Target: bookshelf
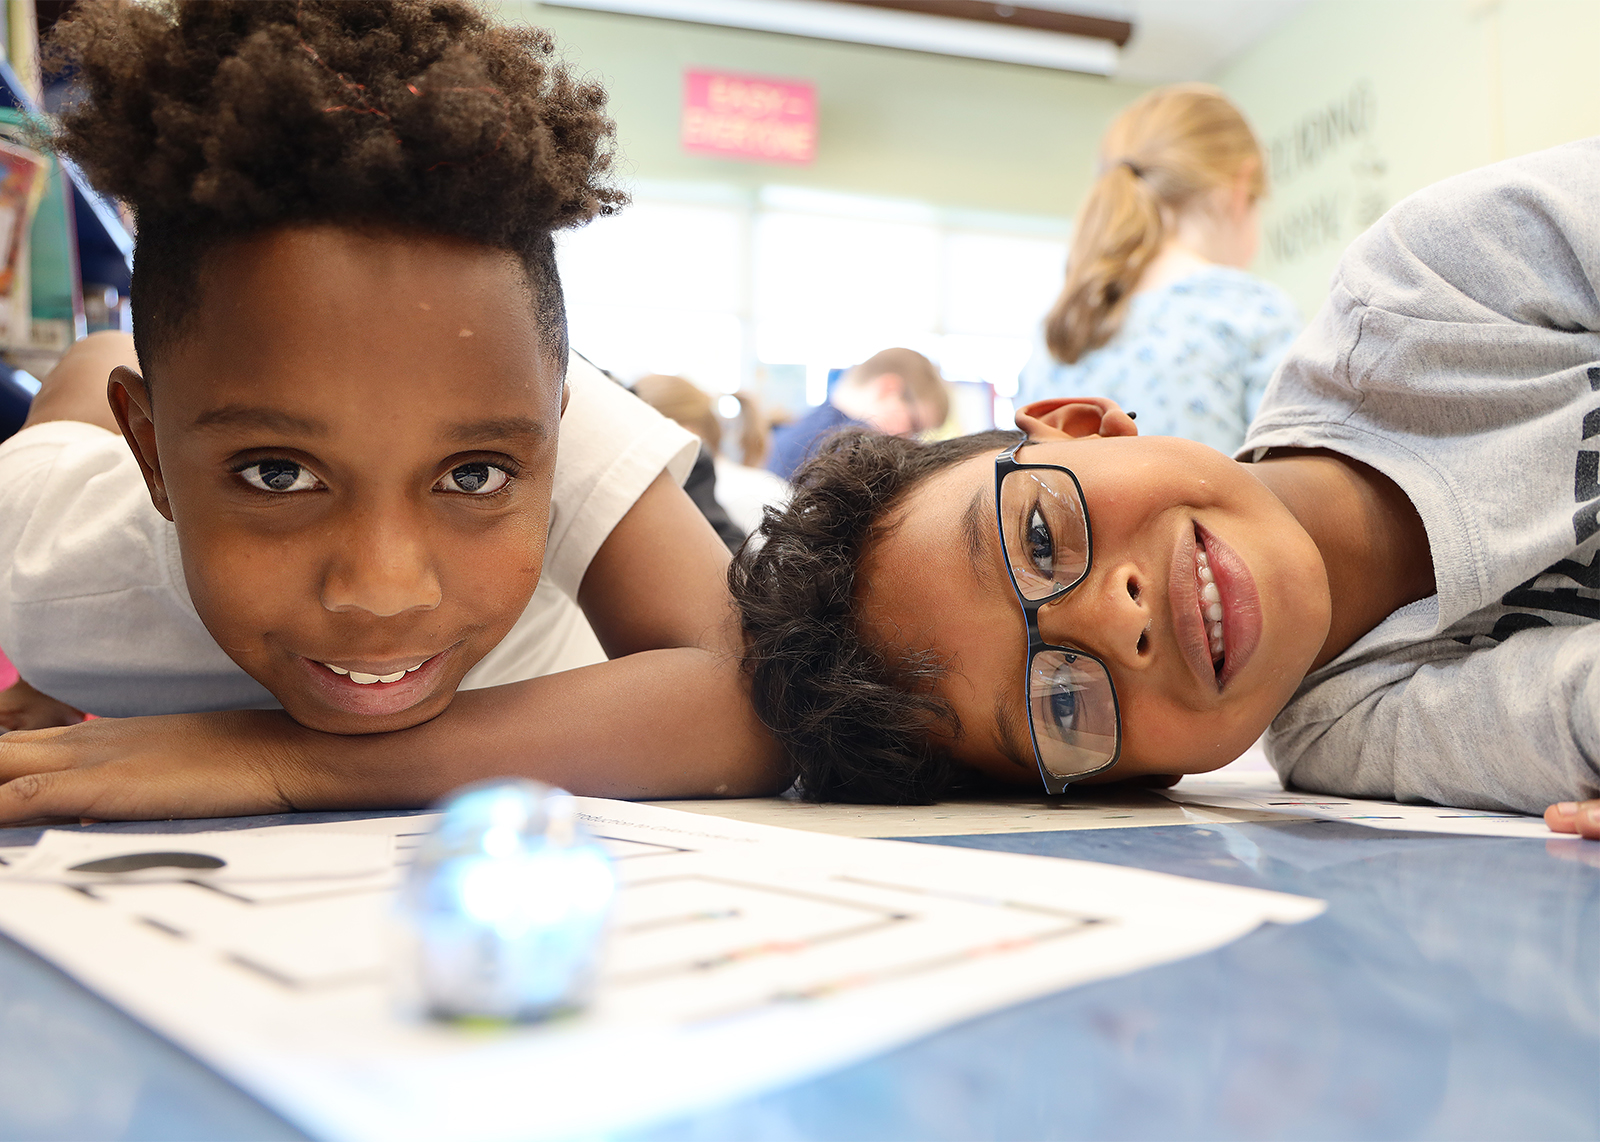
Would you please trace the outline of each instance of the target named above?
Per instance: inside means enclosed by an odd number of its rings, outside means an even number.
[[[29,241],[32,329],[28,342],[7,344],[3,353],[10,363],[39,376],[69,344],[90,329],[120,326],[131,278],[134,239],[122,222],[115,205],[96,191],[72,164],[52,159],[52,174],[31,224]],[[11,119],[39,114],[39,107],[9,62],[0,59],[0,118]],[[86,315],[84,286],[91,288],[90,306]],[[107,304],[113,290],[116,300]]]

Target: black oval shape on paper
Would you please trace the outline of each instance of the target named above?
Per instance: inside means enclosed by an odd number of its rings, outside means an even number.
[[[165,867],[208,870],[224,867],[226,862],[219,858],[205,854],[189,852],[143,852],[98,859],[70,867],[69,871],[87,873],[125,873]]]

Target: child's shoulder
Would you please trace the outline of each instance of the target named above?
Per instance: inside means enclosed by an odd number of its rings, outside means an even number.
[[[122,442],[116,434],[98,426],[79,421],[65,420],[51,420],[25,427],[0,443],[0,463],[14,464],[17,457],[27,457],[30,462],[39,462],[68,449],[90,453],[103,452],[114,455]]]
[[[1343,258],[1336,278],[1358,298],[1372,298],[1382,305],[1390,296],[1404,309],[1408,300],[1435,297],[1443,290],[1458,292],[1507,315],[1523,311],[1531,298],[1585,292],[1584,283],[1600,275],[1600,234],[1593,221],[1600,213],[1600,140],[1598,136],[1466,172],[1413,193],[1389,210],[1381,220],[1352,243]]]
[[[7,489],[0,501],[0,540],[11,538],[31,519],[42,514],[51,518],[67,504],[81,502],[85,495],[127,480],[142,493],[143,487],[133,456],[120,436],[96,425],[70,420],[54,420],[26,427],[0,443],[0,485]]]
[[[0,484],[7,492],[0,500],[0,547],[10,558],[9,574],[0,577],[0,626],[15,638],[20,606],[48,625],[54,604],[93,607],[92,599],[110,602],[132,591],[153,591],[176,600],[186,600],[172,525],[155,510],[132,453],[120,436],[95,426],[73,421],[51,421],[24,429],[0,445]]]

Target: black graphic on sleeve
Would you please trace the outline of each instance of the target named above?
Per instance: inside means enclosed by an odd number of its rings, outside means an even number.
[[[1575,469],[1575,501],[1580,504],[1573,517],[1575,540],[1580,545],[1600,530],[1600,464],[1600,451],[1581,450],[1577,453]],[[1582,424],[1582,440],[1586,441],[1600,434],[1600,410],[1594,410],[1585,415]],[[1592,391],[1600,391],[1600,365],[1587,368],[1587,377]]]

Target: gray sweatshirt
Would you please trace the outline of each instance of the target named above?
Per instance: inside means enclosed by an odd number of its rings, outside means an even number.
[[[1386,474],[1409,496],[1427,530],[1438,594],[1398,610],[1333,661],[1311,674],[1269,729],[1268,752],[1286,784],[1318,792],[1540,813],[1551,802],[1600,796],[1600,449],[1600,141],[1591,139],[1484,168],[1434,186],[1405,199],[1349,248],[1335,275],[1328,301],[1285,359],[1238,456],[1250,460],[1271,447],[1322,447],[1352,457]]]

